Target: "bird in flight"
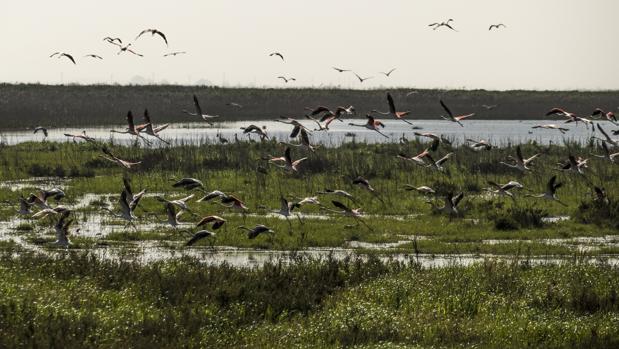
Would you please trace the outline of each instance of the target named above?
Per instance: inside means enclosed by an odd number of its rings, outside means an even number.
[[[435,30],[436,30],[441,27],[446,27],[454,31],[456,31],[450,24],[453,20],[454,19],[449,19],[445,22],[438,22],[427,25],[434,28],[432,29]]]
[[[411,125],[412,125],[412,123],[404,119],[404,116],[410,114],[410,111],[396,111],[396,107],[395,106],[394,101],[390,93],[388,91],[387,96],[387,98],[389,106],[389,114],[393,115],[396,119],[401,120]]]
[[[279,76],[276,78],[281,79],[286,83],[290,82],[291,81],[295,81],[297,80],[293,77],[291,77],[287,78],[283,76]]]
[[[490,25],[488,30],[491,31],[493,29],[499,29],[501,27],[505,27],[507,26],[501,23],[497,24],[494,24]]]
[[[166,37],[164,33],[156,29],[146,29],[141,32],[138,35],[135,40],[136,40],[142,35],[146,33],[151,33],[152,36],[157,35],[158,35],[163,39],[166,44],[167,47],[168,43],[168,42]]]
[[[177,52],[172,52],[164,54],[163,57],[174,56],[182,54],[186,54],[188,52],[184,51],[175,51]]]
[[[118,51],[117,55],[119,55],[124,52],[129,52],[140,57],[143,57],[143,55],[136,52],[129,48],[132,44],[130,43],[125,46],[114,44],[118,46],[119,46],[120,50]]]
[[[89,54],[84,56],[85,57],[89,57],[98,59],[102,60],[104,59],[100,56],[95,54]]]
[[[344,72],[348,72],[352,70],[343,69],[336,67],[332,67],[332,68],[340,73]]]
[[[284,60],[284,58],[282,54],[278,52],[274,52],[269,54],[270,58],[272,56],[279,56],[283,62]]]
[[[213,124],[212,119],[219,118],[219,116],[217,115],[212,115],[204,114],[198,100],[196,95],[193,95],[193,99],[196,112],[194,113],[189,112],[185,110],[182,110],[183,113],[193,116],[198,116],[202,118],[204,120],[211,125]]]
[[[58,56],[58,58],[65,57],[70,60],[73,64],[76,64],[75,60],[72,55],[62,52],[56,52],[49,56],[51,58],[55,56]]]
[[[106,37],[102,40],[105,41],[109,43],[116,44],[116,40],[118,43],[118,44],[122,44],[122,40],[119,38]]]
[[[356,73],[353,72],[355,76],[359,79],[360,83],[362,83],[366,80],[371,79],[374,77],[369,77],[363,78]]]
[[[460,121],[471,116],[473,116],[476,114],[474,113],[463,115],[454,116],[453,114],[443,101],[441,98],[440,103],[441,105],[448,115],[447,117],[442,115],[441,116],[443,119],[454,122],[458,123],[460,126],[464,127],[464,126]]]
[[[39,131],[42,131],[45,137],[48,137],[48,132],[47,128],[40,126],[39,126],[35,128],[33,133],[35,134]]]
[[[396,70],[396,68],[393,68],[387,72],[381,72],[379,73],[383,74],[388,77],[390,76],[392,72]]]

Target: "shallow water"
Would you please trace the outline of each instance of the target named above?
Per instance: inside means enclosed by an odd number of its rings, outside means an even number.
[[[466,120],[463,128],[455,123],[442,120],[413,120],[414,126],[422,129],[415,129],[402,121],[383,119],[385,126],[382,130],[389,138],[384,137],[374,131],[359,127],[349,126],[349,122],[364,124],[366,119],[347,119],[342,122],[334,121],[328,131],[315,131],[310,134],[311,142],[325,146],[337,146],[344,142],[352,141],[372,143],[383,142],[399,142],[400,138],[404,137],[410,140],[415,138],[414,131],[438,133],[461,144],[467,138],[488,140],[498,146],[504,146],[510,143],[523,143],[535,141],[541,144],[558,143],[565,141],[586,142],[592,134],[584,125],[568,125],[569,130],[565,135],[555,130],[531,129],[532,126],[543,124],[561,124],[561,120]],[[292,126],[274,121],[239,121],[237,122],[223,122],[210,127],[205,123],[180,123],[172,124],[160,134],[162,138],[174,144],[191,144],[218,143],[217,133],[232,143],[235,139],[235,135],[241,140],[245,141],[249,139],[239,128],[254,124],[260,127],[265,126],[269,136],[281,141],[288,141]],[[47,141],[60,142],[72,141],[64,133],[78,134],[85,130],[88,135],[102,141],[114,140],[115,143],[130,144],[135,141],[135,137],[129,135],[110,133],[112,129],[121,131],[125,129],[124,125],[89,128],[70,128],[50,129]],[[43,134],[33,134],[31,130],[0,132],[0,142],[11,145],[31,141],[43,141]],[[310,129],[314,129],[315,124],[308,120],[300,120],[301,123]],[[156,146],[166,145],[156,139],[145,135]],[[250,139],[259,140],[253,134]],[[354,137],[347,136],[348,133],[354,133]],[[607,126],[608,130],[613,129]]]

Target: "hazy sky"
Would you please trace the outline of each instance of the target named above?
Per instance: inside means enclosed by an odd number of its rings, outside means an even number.
[[[400,86],[424,88],[549,89],[619,89],[619,28],[616,17],[619,12],[619,0],[389,0],[377,1],[355,0],[265,0],[261,1],[207,0],[170,1],[146,0],[103,1],[85,0],[27,1],[6,1],[0,14],[0,27],[4,54],[0,57],[0,82],[81,83],[129,83],[137,75],[154,81],[187,84],[204,78],[217,85],[238,86],[286,86],[277,76],[293,76],[299,80],[287,86],[340,85],[344,87],[369,88]],[[117,48],[102,41],[105,36],[118,36],[129,43],[144,28],[157,28],[166,34],[170,44],[168,49],[160,38],[144,36],[134,43],[134,49],[146,56],[117,55]],[[453,25],[459,32],[442,29],[434,31],[427,24],[454,18]],[[375,77],[361,84],[351,73],[336,73],[331,66],[353,69],[361,75]],[[47,57],[56,50],[74,54],[78,64]],[[188,55],[163,58],[164,53],[177,50],[188,51]],[[507,28],[488,32],[489,23],[505,23]],[[89,52],[103,56],[103,62],[82,57]],[[389,79],[377,73],[398,67]],[[287,60],[267,56],[272,51],[282,52]]]

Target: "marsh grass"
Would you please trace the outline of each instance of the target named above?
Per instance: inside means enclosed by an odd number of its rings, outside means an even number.
[[[296,258],[286,263],[275,261],[257,269],[205,265],[191,258],[143,265],[129,262],[101,260],[86,254],[70,254],[54,258],[24,254],[19,257],[3,256],[0,260],[0,291],[0,347],[51,346],[67,348],[89,346],[172,347],[323,347],[462,346],[519,348],[523,347],[582,348],[607,348],[619,345],[617,330],[619,274],[617,268],[602,264],[581,264],[577,261],[562,264],[532,267],[524,260],[509,262],[487,261],[467,267],[453,266],[437,269],[424,269],[417,265],[351,257],[345,260]]]

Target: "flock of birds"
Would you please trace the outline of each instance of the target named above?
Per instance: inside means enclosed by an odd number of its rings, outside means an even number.
[[[158,36],[164,41],[167,47],[169,46],[167,37],[163,32],[157,29],[143,29],[136,37],[133,43],[123,43],[122,39],[118,37],[113,37],[107,36],[102,40],[118,48],[117,55],[124,53],[130,53],[136,56],[144,57],[144,55],[135,51],[132,46],[142,35],[149,34],[153,37]],[[434,30],[444,27],[457,32],[451,23],[454,19],[448,19],[447,21],[441,22],[437,22],[427,25]],[[77,64],[74,54],[58,51],[51,54],[49,57],[64,58],[76,65]],[[349,69],[345,69],[336,67],[331,67],[336,71],[340,73],[350,72],[356,76],[360,83],[375,77],[373,76],[367,76],[363,77],[356,72]],[[276,77],[286,84],[297,81],[296,77],[280,75]],[[187,51],[174,51],[163,54],[163,57],[172,57],[187,54]],[[271,52],[268,56],[279,58],[283,63],[285,60],[284,55],[280,52]],[[501,23],[489,25],[489,31],[495,29],[506,28],[506,24]],[[82,57],[89,58],[100,60],[104,60],[101,55],[89,53]],[[389,78],[396,68],[393,68],[387,71],[378,73]]]
[[[265,156],[262,160],[288,173],[299,172],[307,157],[295,158],[292,153],[293,146],[314,154],[319,147],[311,142],[310,135],[314,132],[328,132],[330,124],[335,121],[344,122],[345,117],[357,115],[354,106],[331,108],[324,106],[306,108],[305,119],[313,121],[318,127],[311,130],[296,118],[282,117],[276,121],[292,126],[290,138],[299,142],[279,142],[287,146],[281,156]],[[19,213],[37,218],[52,216],[60,217],[54,227],[57,235],[56,244],[68,247],[71,210],[63,205],[52,205],[49,199],[61,200],[65,195],[62,190],[55,188],[50,190],[42,190],[25,198],[21,196]],[[604,153],[593,155],[614,164],[619,163],[619,152],[611,152],[612,147],[619,147],[619,139],[613,139],[601,125],[602,121],[619,127],[615,114],[596,108],[589,118],[558,108],[552,108],[546,115],[566,118],[565,123],[583,124],[594,132],[598,129],[603,137],[591,136],[601,142]],[[347,199],[352,203],[359,203],[353,195],[341,189],[327,189],[314,195],[290,201],[281,196],[281,207],[276,212],[286,218],[292,232],[292,223],[289,218],[294,216],[294,211],[305,205],[317,205],[322,209],[350,217],[372,229],[364,220],[361,208],[353,208],[337,200],[332,200],[333,208],[322,206],[320,196],[329,196]],[[453,158],[454,152],[449,152],[440,157],[436,155],[442,144],[450,144],[444,136],[428,132],[413,132],[416,136],[430,139],[429,147],[414,156],[400,153],[397,158],[444,174],[446,162]],[[234,195],[220,190],[207,191],[202,181],[194,178],[183,178],[174,182],[171,187],[200,192],[204,195],[195,202],[205,202],[217,199],[220,205],[238,212],[245,216],[249,209],[245,203]],[[127,127],[124,131],[111,130],[111,132],[131,135],[148,145],[152,144],[147,136],[168,144],[159,134],[168,128],[169,124],[155,126],[147,110],[144,111],[144,124],[135,124],[131,110],[126,115]],[[127,225],[137,229],[134,223],[137,219],[135,211],[146,191],[133,192],[129,179],[125,178],[118,205],[118,211],[106,210],[116,217],[126,221]],[[367,122],[363,124],[348,123],[350,126],[366,128],[387,137],[381,130],[386,125],[372,115],[379,114],[413,125],[406,117],[411,111],[400,111],[396,106],[393,96],[387,92],[386,99],[388,111],[373,110],[366,115]],[[584,175],[588,160],[569,154],[564,162],[556,169],[584,177],[592,188],[597,200],[608,203],[605,190],[592,184]],[[186,212],[195,215],[189,206],[195,194],[183,198],[171,200],[161,197],[156,198],[165,205],[168,224],[174,228],[182,224],[178,219]],[[101,144],[84,132],[80,134],[64,134],[75,141],[81,140],[101,145],[101,157],[128,171],[142,162],[122,159],[113,153],[105,144]],[[196,225],[198,230],[186,244],[191,245],[202,239],[215,236],[213,231],[223,227],[227,220],[218,215],[210,215],[199,220]],[[518,145],[515,154],[500,163],[524,173],[533,171],[532,164],[542,153],[524,155]],[[449,193],[443,197],[443,206],[438,207],[432,199],[427,201],[436,210],[452,216],[458,214],[458,206],[464,196],[462,192],[457,194]],[[503,184],[488,181],[488,192],[514,199],[514,191],[525,188],[521,183],[513,180]],[[526,196],[549,200],[565,205],[557,196],[557,189],[563,185],[557,181],[557,175],[548,180],[545,193]],[[444,101],[439,101],[446,114],[440,116],[445,120],[456,123],[463,127],[466,120],[475,114],[454,114]],[[187,114],[201,118],[212,126],[219,116],[205,113],[199,102],[198,97],[193,95],[195,112],[181,111]],[[241,128],[245,136],[257,135],[262,142],[269,139],[266,129],[252,124]],[[360,176],[350,182],[369,192],[383,203],[383,199],[366,178]],[[257,225],[252,228],[238,227],[247,231],[248,238],[253,239],[261,234],[274,233],[272,229],[264,225]],[[479,151],[490,151],[495,147],[487,140],[466,139],[469,146]],[[415,187],[408,184],[404,189],[418,192],[427,196],[437,196],[437,190],[428,186]],[[539,125],[534,127],[556,129],[564,133],[568,129],[555,125]],[[38,126],[34,132],[44,132],[47,137],[48,129]],[[39,211],[33,214],[32,207],[39,207]],[[219,136],[220,143],[230,142]],[[485,109],[492,109],[497,105],[487,105]],[[613,135],[619,134],[619,130],[614,130]]]
[[[313,153],[319,147],[311,143],[310,136],[311,132],[328,132],[332,121],[343,122],[345,117],[357,115],[353,105],[347,107],[339,106],[333,109],[325,106],[308,107],[304,118],[313,122],[318,127],[311,130],[295,118],[283,117],[275,121],[291,125],[290,139],[299,139],[297,143],[281,142],[287,146],[281,156],[266,156],[263,160],[289,173],[299,172],[307,157],[293,158],[292,147],[299,147]],[[40,218],[51,216],[59,217],[54,226],[58,244],[65,247],[69,245],[69,229],[73,222],[70,218],[71,209],[57,203],[66,195],[61,189],[55,188],[48,190],[40,190],[20,199],[20,214]],[[332,200],[333,208],[322,206],[320,196],[340,197],[358,205],[357,199],[350,193],[340,189],[326,189],[314,195],[288,202],[282,195],[280,208],[275,212],[286,218],[291,232],[293,212],[306,205],[317,205],[322,209],[350,217],[372,229],[364,220],[361,208],[353,208],[337,200]],[[618,163],[619,152],[611,153],[611,147],[619,147],[619,139],[613,139],[600,124],[601,120],[619,126],[614,112],[597,109],[588,117],[583,117],[559,108],[553,108],[545,115],[565,118],[565,123],[583,124],[594,132],[598,129],[603,137],[599,138],[605,154],[594,154],[595,157]],[[416,136],[431,139],[430,145],[420,153],[413,156],[400,153],[398,159],[441,172],[445,171],[444,164],[455,155],[452,151],[438,158],[437,152],[441,144],[450,142],[444,137],[430,132],[415,132]],[[172,187],[199,192],[204,195],[194,202],[218,200],[220,205],[245,215],[249,209],[243,201],[232,194],[217,190],[207,191],[202,181],[194,178],[183,178],[172,183]],[[127,222],[127,226],[137,229],[135,211],[147,190],[136,193],[132,190],[129,178],[125,176],[117,211],[105,208],[111,215]],[[115,129],[110,132],[132,135],[149,146],[152,142],[145,136],[170,144],[159,135],[168,128],[169,124],[155,126],[147,110],[144,110],[144,124],[135,124],[131,110],[126,115],[127,129],[120,131]],[[376,115],[381,115],[413,125],[406,118],[411,112],[397,109],[393,96],[387,92],[387,111],[373,110],[366,115],[366,122],[361,124],[349,122],[349,126],[365,128],[388,138],[382,131],[385,125]],[[159,195],[155,198],[164,205],[168,224],[173,227],[181,226],[180,218],[186,212],[195,217],[189,203],[196,197],[193,193],[183,198],[171,200]],[[136,41],[146,35],[160,38],[168,47],[168,37],[159,29],[144,29],[136,36],[133,42],[125,42],[119,37],[105,37],[103,41],[117,48],[117,55],[125,53],[144,57],[132,47]],[[226,224],[226,219],[216,215],[210,215],[200,219],[195,225],[196,231],[186,244],[191,245],[203,239],[215,236],[214,232]],[[524,155],[518,146],[515,155],[500,163],[524,173],[532,171],[532,162],[542,154]],[[461,193],[448,193],[443,198],[443,206],[437,206],[434,201],[428,200],[434,209],[450,215],[458,215],[458,206],[465,194]],[[488,181],[488,192],[514,199],[514,191],[525,188],[521,183],[513,180],[504,184]],[[558,169],[583,176],[588,160],[570,154],[565,162],[560,164]],[[142,161],[133,161],[122,159],[113,153],[105,144],[100,144],[101,157],[127,170],[139,165]],[[554,201],[564,205],[557,196],[557,191],[562,185],[555,175],[549,179],[544,193],[528,196]],[[466,120],[476,114],[472,113],[459,114],[453,112],[441,98],[440,104],[445,113],[439,117],[463,127]],[[194,111],[181,110],[186,114],[200,118],[212,126],[221,116],[208,114],[200,105],[198,98],[195,94],[193,100]],[[262,142],[269,139],[266,128],[252,124],[241,128],[245,136],[257,135]],[[275,231],[264,225],[257,225],[251,228],[243,226],[238,228],[245,230],[249,239]],[[350,182],[369,192],[382,201],[380,196],[367,179],[360,176]],[[489,141],[466,139],[470,147],[482,151],[491,151],[494,147]],[[427,196],[437,195],[437,190],[428,186],[405,185],[405,190],[416,191]],[[428,24],[434,31],[443,28],[455,31],[452,18],[445,21]],[[64,134],[74,141],[98,142],[84,131],[80,134]],[[339,73],[353,73],[361,84],[374,76],[362,76],[357,72],[339,67],[331,67]],[[77,65],[76,59],[72,54],[58,51],[51,54],[50,58],[66,59]],[[556,130],[562,133],[569,131],[565,126],[556,124],[543,124],[532,127]],[[592,185],[597,200],[608,202],[605,189]],[[284,75],[276,77],[286,83],[297,81],[294,77]],[[273,52],[268,55],[285,62],[285,56],[280,52]],[[489,31],[505,28],[505,23],[489,25]],[[164,57],[186,54],[186,51],[165,52]],[[91,59],[104,60],[100,55],[90,53],[83,56]],[[379,73],[388,78],[393,74],[396,68]],[[42,132],[47,137],[47,128],[37,127],[33,133]],[[229,106],[243,108],[239,103],[229,102]],[[490,111],[498,105],[482,105]],[[218,134],[221,144],[230,142]],[[39,208],[38,212],[32,213],[33,206]],[[618,136],[619,129],[611,132]]]

